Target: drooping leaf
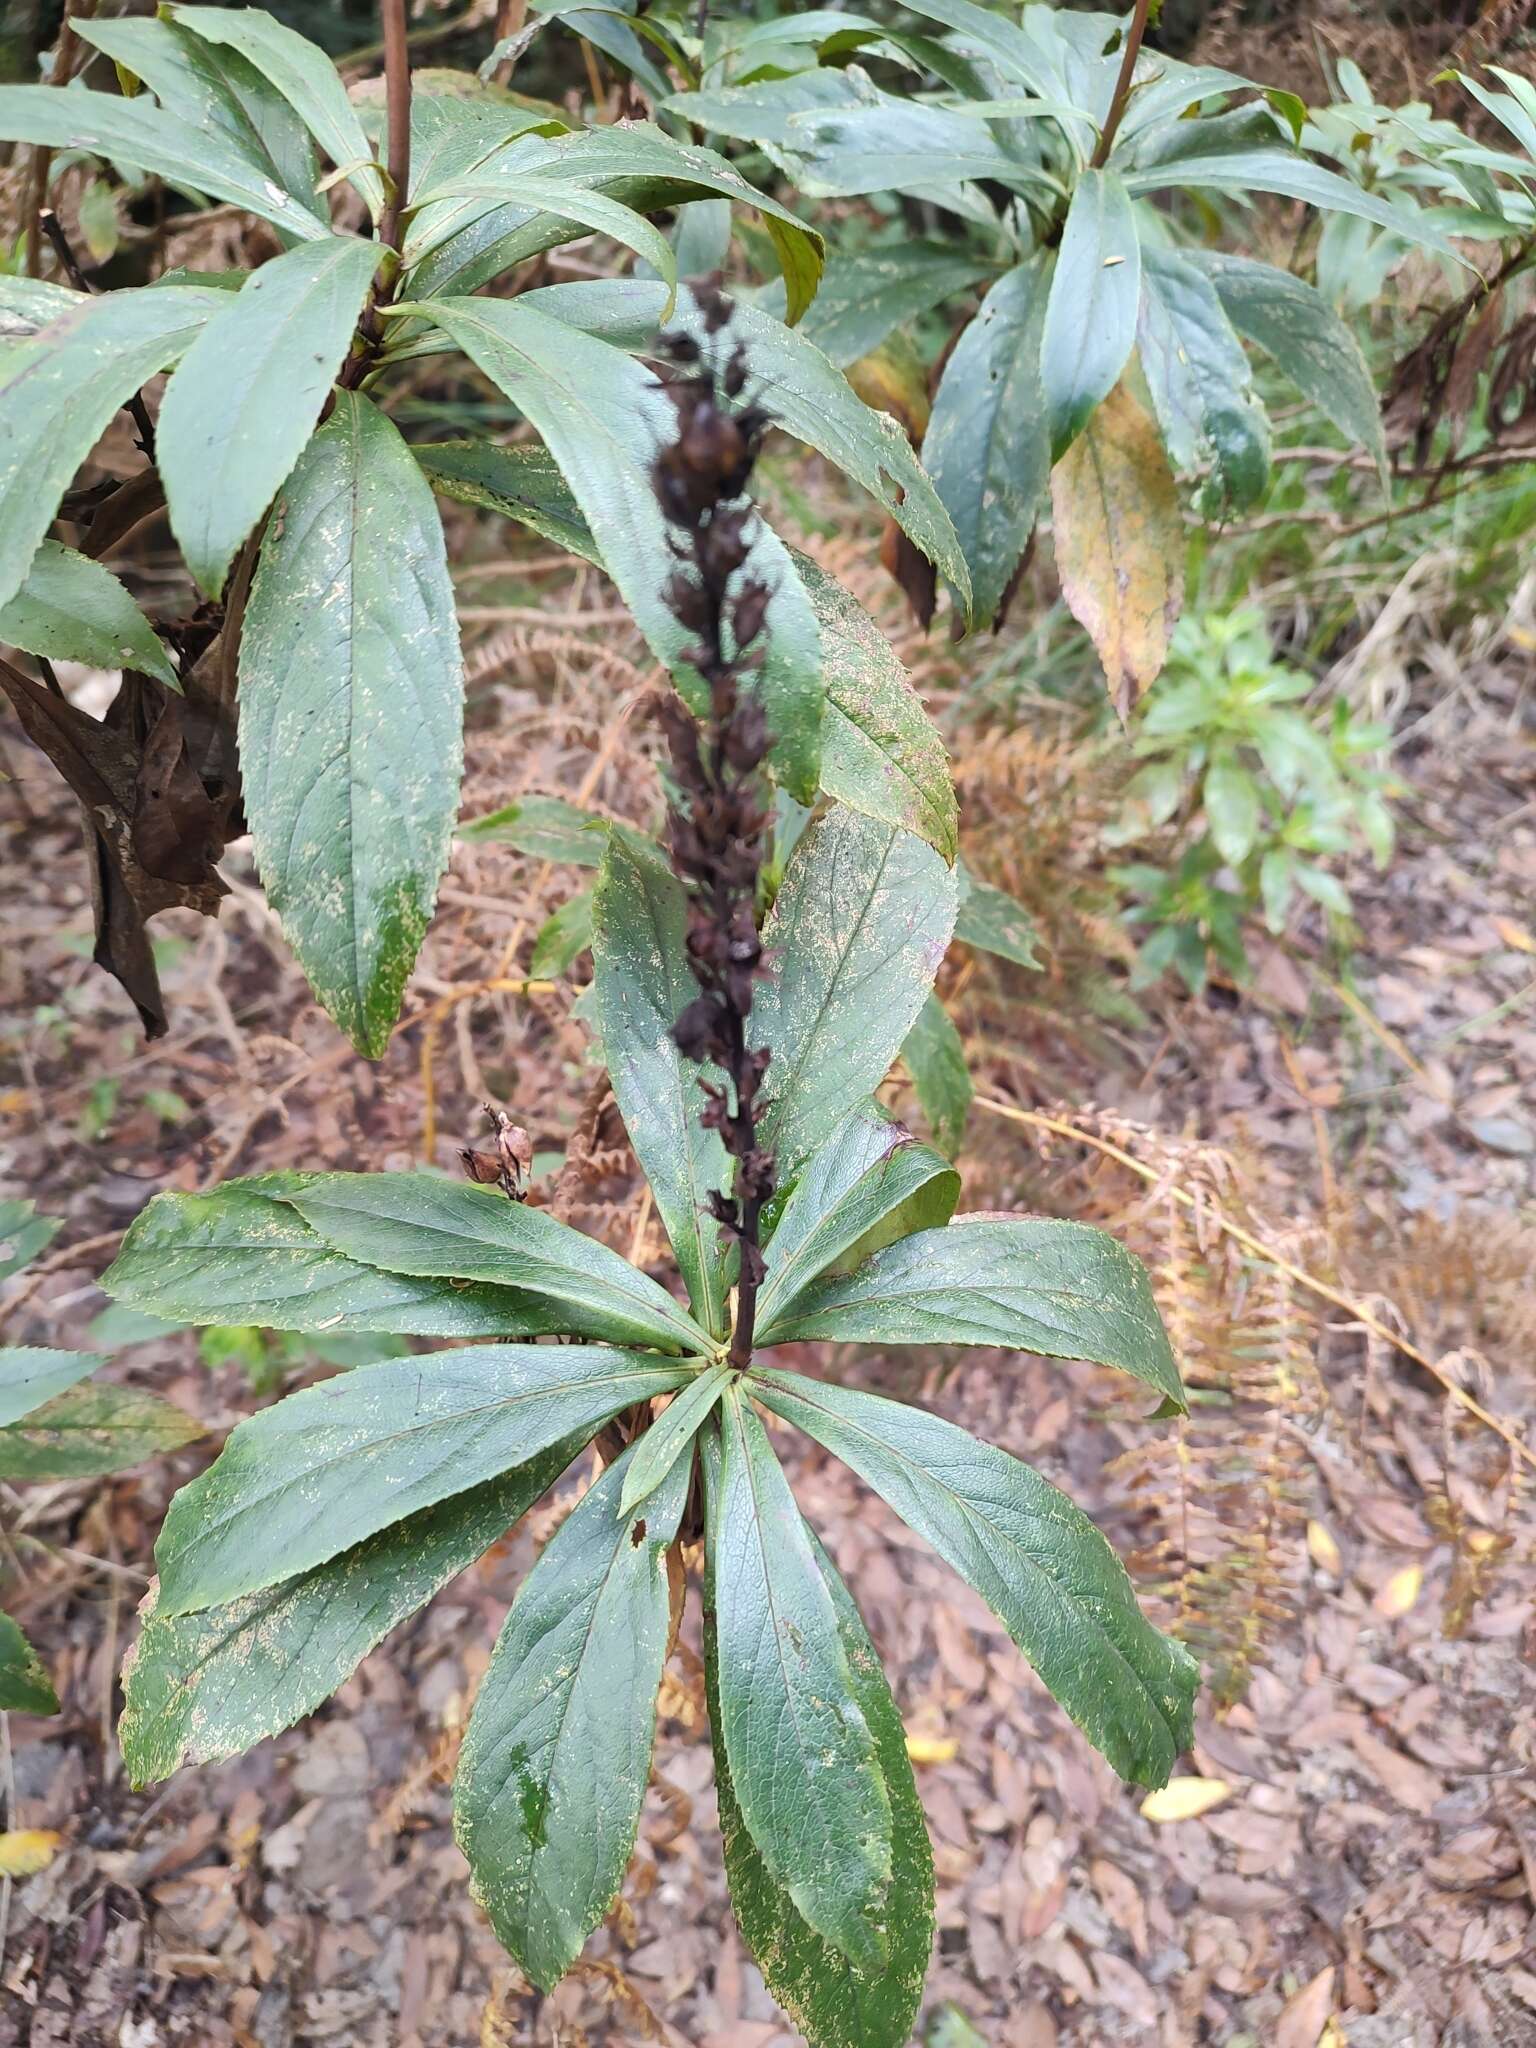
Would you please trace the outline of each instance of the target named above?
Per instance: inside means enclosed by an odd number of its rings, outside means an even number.
[[[205,1434],[203,1425],[170,1403],[150,1393],[97,1381],[79,1381],[0,1429],[0,1478],[22,1481],[93,1476],[112,1472],[181,1448]]]
[[[157,429],[157,462],[165,483],[171,527],[195,580],[209,596],[219,596],[230,563],[302,453],[350,345],[379,260],[379,244],[354,237],[330,236],[292,249],[258,268],[231,302],[206,326],[182,359],[167,385]]]
[[[1135,342],[1141,271],[1140,243],[1130,194],[1117,173],[1091,169],[1082,172],[1075,188],[1060,245],[1042,330],[1040,369],[1053,457],[1064,453],[1119,382]]]
[[[952,931],[957,890],[953,873],[932,848],[914,836],[840,806],[812,825],[795,849],[764,932],[765,944],[778,960],[776,975],[759,988],[753,1011],[754,1034],[772,1052],[763,1087],[762,1137],[775,1149],[780,1184],[793,1180],[818,1145],[881,1081],[928,993]]]
[[[82,89],[65,92],[44,85],[0,86],[0,139],[59,149],[78,149],[114,163],[127,163],[162,178],[172,186],[247,210],[298,240],[320,237],[329,229],[305,201],[288,192],[255,155],[236,147],[214,125],[200,126],[141,95],[130,99]]]
[[[23,1270],[52,1240],[62,1226],[62,1219],[37,1215],[35,1201],[13,1199],[0,1201],[0,1281],[8,1279]]]
[[[872,1976],[852,1972],[845,1957],[811,1928],[766,1865],[743,1821],[720,1733],[719,1664],[713,1604],[705,1606],[705,1668],[723,1849],[734,1914],[772,1994],[814,2048],[904,2048],[919,2008],[932,1945],[934,1921],[932,1854],[900,1717],[876,1652],[850,1594],[813,1531],[805,1534],[833,1606],[854,1700],[869,1727],[892,1812],[892,1874],[888,1905],[890,1952],[887,1967]]]
[[[254,181],[274,184],[327,227],[329,211],[325,196],[317,191],[318,161],[313,139],[288,101],[235,48],[214,46],[166,17],[103,17],[75,16],[76,33],[110,57],[119,70],[149,86],[167,113],[191,130],[216,133],[247,166]]]
[[[1069,1498],[1017,1459],[935,1416],[862,1391],[762,1370],[754,1375],[753,1392],[775,1413],[800,1427],[851,1467],[988,1602],[1057,1700],[1124,1779],[1150,1786],[1162,1785],[1191,1739],[1198,1666],[1183,1646],[1157,1632],[1142,1615],[1126,1573],[1103,1536]]]
[[[1232,325],[1273,358],[1280,369],[1345,435],[1361,444],[1375,459],[1385,477],[1387,454],[1379,403],[1364,356],[1349,329],[1315,287],[1273,266],[1213,251],[1197,251],[1186,256],[1209,278]]]
[[[499,1477],[573,1436],[585,1441],[615,1413],[686,1383],[690,1370],[649,1355],[605,1347],[495,1344],[365,1365],[291,1395],[238,1425],[215,1464],[174,1496],[155,1548],[160,1574],[159,1613],[171,1617],[216,1607],[305,1573],[402,1520]]]
[[[950,1158],[956,1157],[963,1141],[973,1091],[960,1034],[940,999],[931,992],[903,1044],[901,1054],[939,1149]]]
[[[83,1379],[104,1362],[98,1354],[25,1346],[21,1347],[0,1347],[0,1427],[8,1426]]]
[[[223,295],[214,290],[176,286],[107,294],[77,301],[41,332],[45,337],[19,357],[0,357],[0,604],[8,604],[22,586],[66,488],[121,404],[186,349],[204,322],[222,305]],[[0,111],[10,90],[35,91],[50,100],[78,97],[43,88],[0,88]]]
[[[59,1711],[59,1702],[53,1686],[34,1649],[16,1622],[6,1613],[0,1611],[0,1711],[18,1711],[49,1716]]]
[[[721,1410],[719,1471],[707,1457],[707,1569],[717,1642],[718,1738],[726,1755],[735,1800],[757,1852],[804,1921],[857,1972],[871,1976],[889,1968],[893,1809],[870,1727],[857,1701],[837,1613],[781,1467],[752,1405],[733,1387]]]
[[[697,1377],[674,1397],[660,1417],[653,1421],[633,1447],[633,1456],[629,1458],[620,1506],[622,1514],[630,1514],[668,1478],[722,1398],[735,1369],[723,1358]]]
[[[679,1464],[635,1517],[620,1504],[634,1446],[594,1484],[559,1528],[523,1583],[497,1643],[465,1735],[455,1790],[455,1832],[472,1870],[474,1891],[503,1943],[533,1983],[546,1992],[558,1981],[613,1901],[633,1851],[654,1741],[657,1691],[668,1644],[670,1609],[667,1557],[688,1495],[689,1467]]]
[[[266,1327],[298,1331],[392,1332],[437,1337],[531,1336],[573,1330],[563,1303],[513,1288],[385,1271],[345,1255],[309,1226],[283,1195],[297,1187],[301,1176],[273,1175],[222,1184],[204,1195],[162,1192],[137,1216],[101,1285],[116,1298],[179,1323]]]
[[[1110,697],[1123,720],[1161,670],[1183,600],[1185,536],[1176,486],[1153,421],[1123,383],[1105,400],[1051,475],[1055,546],[1063,593],[1071,610],[1091,636],[1104,668]]]
[[[1029,912],[1006,892],[975,880],[962,862],[958,868],[960,895],[953,939],[1028,969],[1039,970],[1040,963],[1035,951],[1038,935]]]
[[[598,1029],[614,1094],[684,1278],[697,1319],[714,1337],[725,1335],[729,1268],[718,1225],[707,1208],[710,1191],[729,1187],[731,1166],[719,1133],[703,1126],[704,1097],[700,1084],[710,1073],[684,1058],[671,1036],[677,1018],[698,993],[686,952],[687,906],[685,890],[659,850],[613,834],[601,869],[593,911],[594,992]]]
[[[19,592],[0,610],[0,642],[48,659],[78,662],[101,669],[131,669],[153,676],[178,693],[181,685],[161,640],[118,578],[100,563],[54,541],[44,540],[35,554]]]
[[[436,491],[449,498],[518,522],[563,549],[600,567],[604,566],[591,531],[552,453],[536,442],[508,446],[486,441],[462,440],[418,445],[412,450]]]
[[[571,181],[542,175],[528,180],[528,189],[537,195],[543,208],[557,219],[566,220],[630,249],[664,285],[663,318],[668,317],[676,301],[678,271],[675,253],[666,236],[638,211],[599,190]],[[471,179],[455,187],[460,196],[495,200],[503,195],[496,185],[478,185]]]
[[[944,743],[886,638],[855,598],[839,583],[804,556],[795,557],[820,630],[826,698],[822,730],[821,788],[855,811],[917,835],[952,862],[958,842],[958,807]]]
[[[581,1451],[583,1439],[574,1436],[505,1475],[411,1515],[296,1578],[191,1615],[162,1615],[156,1585],[143,1605],[141,1631],[123,1666],[124,1712],[117,1731],[123,1758],[136,1788],[164,1779],[184,1765],[222,1761],[285,1729],[318,1707],[385,1636],[507,1532]]]
[[[384,1053],[452,841],[462,759],[462,675],[452,586],[432,493],[395,426],[360,393],[343,391],[280,492],[254,577],[240,647],[240,749],[246,807],[263,885],[317,997],[359,1050],[373,1058]]]
[[[563,1331],[673,1351],[708,1351],[706,1335],[659,1285],[605,1245],[540,1210],[510,1200],[495,1190],[421,1173],[342,1173],[307,1176],[286,1197],[308,1223],[347,1256],[403,1274],[489,1282],[548,1300]]]
[[[672,670],[695,706],[701,705],[700,683],[684,658],[691,639],[663,600],[663,588],[674,566],[650,476],[655,456],[675,427],[674,413],[649,372],[614,347],[520,301],[445,299],[425,307],[479,367],[532,420],[554,455],[591,529],[607,568],[657,657]],[[771,759],[778,778],[805,801],[814,794],[819,763],[822,694],[817,630],[806,596],[783,545],[762,521],[752,528],[749,570],[772,589],[765,627],[767,657],[758,685],[775,743]],[[660,287],[642,284],[636,288],[660,302]]]
[[[553,796],[530,794],[459,826],[458,837],[472,843],[491,842],[508,845],[516,851],[546,861],[589,867],[600,866],[607,842],[607,822],[567,800]]]
[[[1144,1265],[1110,1233],[1090,1226],[1047,1218],[974,1215],[957,1217],[941,1228],[919,1231],[877,1251],[854,1271],[817,1280],[779,1314],[773,1331],[779,1342],[813,1338],[860,1342],[988,1345],[1110,1365],[1149,1385],[1181,1411],[1186,1405],[1182,1384]]]
[[[1049,254],[1039,252],[998,280],[952,351],[937,391],[922,451],[923,461],[953,520],[971,569],[977,627],[992,625],[1035,524],[1049,478],[1051,450],[1041,373],[1041,343],[1053,265]]]
[[[1188,469],[1207,459],[1213,468],[1208,497],[1212,511],[1247,509],[1263,495],[1270,476],[1270,437],[1267,417],[1256,393],[1247,358],[1210,280],[1180,252],[1149,249],[1144,255],[1143,296],[1139,332],[1140,358],[1169,454],[1178,467]]]
[[[822,1273],[850,1271],[885,1243],[948,1221],[959,1195],[959,1178],[944,1158],[920,1141],[873,1099],[856,1107],[815,1151],[783,1203],[767,1241],[767,1274],[758,1298],[758,1329],[764,1342],[775,1342],[775,1327],[808,1284]]]
[[[319,47],[263,9],[195,6],[173,6],[169,18],[208,42],[231,46],[279,91],[297,113],[335,169],[345,173],[377,221],[384,209],[384,185],[371,145],[334,65]]]

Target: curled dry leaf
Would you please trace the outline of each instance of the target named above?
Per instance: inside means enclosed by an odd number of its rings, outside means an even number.
[[[1175,482],[1157,430],[1144,408],[1122,382],[1109,395],[1052,472],[1051,487],[1057,562],[1065,602],[1091,636],[1104,668],[1110,697],[1123,721],[1161,670],[1183,603],[1185,538]]]

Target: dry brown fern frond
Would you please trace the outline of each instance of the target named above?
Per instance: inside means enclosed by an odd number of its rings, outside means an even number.
[[[1372,1288],[1391,1299],[1429,1347],[1443,1352],[1462,1345],[1476,1347],[1510,1370],[1528,1371],[1536,1342],[1536,1222],[1471,1203],[1447,1216],[1426,1210],[1406,1220],[1395,1215],[1389,1219],[1359,1209],[1341,1224],[1343,1262],[1372,1276]]]

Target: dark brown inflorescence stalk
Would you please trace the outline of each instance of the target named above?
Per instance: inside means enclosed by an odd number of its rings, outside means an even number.
[[[673,1037],[686,1058],[720,1068],[727,1085],[705,1080],[705,1124],[718,1130],[735,1165],[733,1186],[711,1192],[712,1211],[740,1254],[736,1315],[729,1358],[740,1369],[751,1362],[757,1291],[764,1271],[759,1241],[760,1214],[773,1189],[774,1162],[757,1133],[758,1097],[770,1055],[749,1043],[754,984],[766,972],[757,920],[759,877],[767,855],[770,819],[763,768],[771,740],[761,702],[747,684],[763,662],[761,641],[770,590],[746,569],[755,510],[746,492],[768,415],[742,398],[747,373],[741,344],[731,342],[730,303],[712,283],[690,287],[703,316],[704,342],[684,333],[664,334],[659,345],[670,366],[663,387],[676,415],[676,433],[654,463],[653,485],[669,526],[677,564],[664,593],[668,606],[693,639],[688,656],[708,689],[707,714],[696,723],[678,699],[667,699],[663,715],[674,775],[668,819],[672,862],[689,893],[688,956],[700,992],[676,1020]]]

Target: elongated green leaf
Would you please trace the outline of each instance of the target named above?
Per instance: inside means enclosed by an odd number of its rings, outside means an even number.
[[[104,93],[30,85],[0,87],[0,139],[60,149],[79,149],[108,160],[129,163],[180,188],[246,209],[297,239],[316,238],[329,230],[304,201],[292,195],[252,156],[235,147],[211,125],[201,128],[141,95],[130,100]]]
[[[607,822],[562,798],[537,794],[526,796],[460,826],[458,836],[473,843],[490,842],[505,844],[517,851],[544,860],[587,867],[600,866],[607,842]]]
[[[1129,1579],[1106,1540],[1070,1499],[1018,1460],[932,1415],[867,1393],[764,1371],[754,1376],[753,1391],[773,1412],[796,1424],[851,1467],[988,1602],[1057,1700],[1124,1779],[1161,1786],[1191,1739],[1198,1666],[1183,1646],[1157,1632],[1140,1612]]]
[[[656,1697],[668,1643],[670,1606],[667,1558],[687,1498],[689,1469],[680,1464],[635,1518],[620,1503],[634,1448],[604,1473],[560,1527],[525,1580],[498,1640],[465,1736],[455,1791],[455,1833],[473,1872],[474,1890],[505,1947],[540,1990],[552,1989],[614,1900],[634,1846],[655,1735]]]
[[[869,1725],[857,1702],[837,1614],[786,1480],[759,1418],[737,1388],[730,1390],[722,1410],[720,1470],[708,1496],[708,1569],[718,1648],[718,1731],[743,1821],[767,1868],[809,1926],[861,1973],[875,1974],[889,1967],[893,1810]]]
[[[822,731],[821,788],[857,812],[918,835],[950,862],[958,844],[958,808],[944,743],[881,630],[849,591],[807,558],[797,555],[796,563],[814,609],[821,638],[826,699]]]
[[[591,528],[608,570],[655,653],[674,672],[695,706],[702,704],[701,683],[683,658],[691,640],[664,601],[662,590],[675,566],[649,474],[657,451],[675,430],[675,415],[650,373],[607,344],[519,301],[447,299],[432,302],[429,313],[537,427],[561,468]],[[754,523],[748,569],[772,589],[765,626],[767,658],[758,684],[774,741],[772,765],[785,786],[808,802],[818,783],[822,694],[817,631],[808,601],[784,546],[764,523]],[[641,282],[634,288],[660,306],[665,289]]]
[[[598,1335],[573,1322],[555,1299],[505,1287],[385,1271],[346,1256],[311,1228],[283,1196],[299,1187],[302,1176],[275,1175],[223,1184],[205,1195],[165,1192],[155,1197],[135,1220],[101,1285],[116,1298],[175,1322],[306,1331],[389,1332],[438,1337],[531,1336],[553,1332]]]
[[[710,1349],[706,1335],[662,1288],[610,1248],[544,1212],[510,1200],[495,1190],[413,1173],[307,1175],[285,1197],[324,1238],[347,1255],[407,1275],[475,1280],[510,1286],[547,1304],[543,1328],[690,1353]]]
[[[678,268],[674,249],[664,234],[635,209],[592,188],[567,180],[542,175],[528,180],[528,189],[536,194],[544,211],[607,237],[638,255],[666,286],[663,318],[669,316],[676,299]],[[463,198],[495,200],[505,196],[501,187],[467,181],[455,187]]]
[[[120,580],[101,564],[52,540],[44,540],[35,553],[21,589],[0,611],[0,641],[46,659],[80,662],[101,669],[130,669],[151,675],[179,694],[181,685],[161,641]]]
[[[723,1396],[735,1371],[724,1359],[702,1373],[674,1397],[662,1415],[649,1426],[633,1448],[633,1456],[629,1459],[620,1506],[622,1514],[630,1514],[670,1476]]]
[[[414,446],[413,452],[435,490],[446,497],[516,521],[575,555],[604,567],[591,532],[552,453],[540,444],[530,443],[509,447],[486,441],[461,440]]]
[[[353,237],[335,236],[296,247],[259,268],[224,310],[207,325],[179,364],[167,387],[157,430],[157,461],[165,484],[172,527],[193,576],[211,597],[220,594],[231,561],[304,450],[348,350],[377,266],[378,244]]]
[[[857,105],[865,93],[859,82],[842,69],[815,68],[785,77],[759,80],[745,86],[721,87],[675,93],[664,102],[665,110],[708,132],[744,141],[789,146],[794,132],[789,125],[794,115]]]
[[[909,241],[831,258],[817,295],[797,330],[844,370],[879,346],[895,329],[966,290],[991,273],[991,266],[974,253],[938,242]]]
[[[921,456],[951,517],[970,566],[977,628],[992,624],[1017,569],[1039,513],[1049,477],[1051,449],[1041,374],[1041,346],[1054,261],[1048,253],[1037,253],[994,283],[976,316],[960,336],[940,379]]]
[[[1270,437],[1267,417],[1256,393],[1246,355],[1212,283],[1197,265],[1177,252],[1148,249],[1144,256],[1143,298],[1139,330],[1140,358],[1164,439],[1174,463],[1187,470],[1204,459],[1213,467],[1207,501],[1212,511],[1247,509],[1263,495],[1270,476]]]
[[[714,1073],[684,1059],[672,1038],[672,1026],[697,991],[686,956],[687,903],[684,889],[659,850],[613,835],[601,870],[593,912],[594,991],[599,1034],[614,1094],[684,1278],[697,1320],[716,1338],[725,1335],[729,1269],[718,1226],[707,1209],[709,1193],[729,1186],[731,1164],[718,1132],[704,1128],[702,1082]]]
[[[1284,374],[1344,433],[1371,453],[1385,476],[1387,460],[1385,438],[1375,387],[1357,341],[1327,301],[1312,285],[1272,266],[1216,252],[1198,251],[1187,256],[1211,282],[1233,327],[1271,355]]]
[[[566,136],[520,139],[476,167],[475,184],[505,182],[507,204],[498,206],[482,197],[460,200],[449,188],[420,194],[421,214],[414,220],[404,253],[414,295],[471,292],[509,264],[569,236],[567,231],[547,225],[559,207],[545,209],[538,199],[537,177],[600,186],[628,204],[652,209],[714,193],[758,210],[785,277],[789,320],[797,321],[814,295],[824,259],[823,239],[783,205],[754,188],[722,155],[675,140],[648,122],[590,129]]]
[[[205,1433],[202,1424],[154,1394],[98,1381],[79,1381],[0,1429],[0,1478],[25,1481],[92,1476],[112,1472],[183,1447]]]
[[[795,113],[787,122],[786,143],[800,167],[799,188],[809,196],[823,198],[948,185],[981,178],[1005,182],[1029,178],[1028,168],[1002,148],[987,125],[941,109],[879,94],[872,104]]]
[[[777,1342],[775,1325],[791,1312],[801,1291],[822,1273],[852,1271],[878,1248],[912,1232],[947,1223],[959,1196],[959,1178],[944,1158],[920,1141],[873,1099],[856,1107],[815,1151],[784,1202],[767,1243],[767,1275],[758,1299],[758,1330],[764,1343]]]
[[[60,1711],[57,1695],[33,1647],[15,1621],[7,1614],[0,1612],[0,1710],[50,1715]]]
[[[1073,195],[1062,237],[1041,336],[1040,374],[1054,459],[1059,458],[1119,380],[1135,343],[1142,255],[1128,186],[1113,171],[1083,171]]]
[[[13,345],[31,338],[63,315],[87,303],[90,296],[51,281],[0,273],[0,337],[7,345],[7,353],[0,361],[21,360],[13,352]]]
[[[888,1904],[890,1954],[885,1968],[871,1976],[853,1972],[844,1956],[805,1922],[788,1892],[774,1879],[743,1821],[721,1735],[719,1657],[712,1600],[705,1614],[705,1668],[724,1856],[735,1916],[771,1992],[814,2048],[904,2048],[919,2008],[933,1940],[934,1915],[932,1855],[900,1717],[876,1652],[850,1594],[812,1530],[805,1535],[831,1601],[855,1703],[868,1725],[892,1812],[892,1875]]]
[[[121,404],[182,353],[224,298],[218,291],[177,286],[107,294],[79,301],[42,331],[43,339],[26,346],[25,356],[0,360],[0,604],[7,604],[21,588],[64,491]],[[29,88],[54,101],[77,96],[41,88]],[[0,111],[10,89],[0,87]]]
[[[937,1146],[948,1158],[956,1157],[963,1142],[968,1113],[974,1092],[966,1063],[963,1041],[942,1002],[931,992],[901,1048],[901,1057],[912,1079]]]
[[[778,963],[776,975],[759,989],[753,1009],[753,1038],[772,1051],[763,1091],[762,1135],[775,1150],[780,1184],[793,1180],[817,1146],[882,1079],[925,999],[953,929],[957,884],[940,856],[918,838],[837,806],[803,835],[791,859],[763,936]]]
[[[85,1378],[103,1362],[99,1355],[36,1347],[4,1347],[0,1349],[0,1428],[11,1424]]]
[[[395,426],[361,394],[344,391],[281,490],[253,582],[240,647],[240,753],[256,857],[267,894],[318,998],[362,1053],[376,1058],[384,1052],[448,855],[458,802],[462,747],[462,676],[452,587],[432,493]]]
[[[294,1724],[321,1704],[384,1637],[501,1537],[554,1482],[583,1446],[574,1436],[507,1474],[413,1514],[296,1578],[191,1615],[162,1614],[158,1588],[153,1586],[142,1611],[141,1635],[123,1664],[124,1712],[117,1731],[124,1761],[136,1787],[162,1780],[184,1765],[221,1761]]]
[[[330,58],[316,45],[262,9],[180,5],[170,10],[170,19],[210,43],[230,45],[280,92],[304,123],[335,169],[345,171],[376,220],[384,209],[384,187],[371,145]]]
[[[961,863],[958,870],[960,892],[954,939],[1029,969],[1039,970],[1040,962],[1034,950],[1038,937],[1029,911],[1002,890],[977,881]]]
[[[1225,192],[1268,192],[1298,199],[1321,210],[1348,214],[1375,223],[1408,241],[1428,247],[1459,262],[1453,245],[1427,215],[1380,199],[1355,183],[1308,160],[1279,149],[1246,148],[1223,153],[1176,157],[1125,173],[1125,187],[1135,197],[1170,187],[1213,187]],[[1196,130],[1204,123],[1179,123]]]
[[[495,1345],[371,1363],[294,1394],[238,1425],[215,1464],[175,1495],[155,1547],[161,1582],[158,1612],[169,1617],[220,1606],[311,1570],[393,1524],[521,1466],[570,1436],[590,1437],[612,1414],[686,1382],[690,1369],[606,1346]]]
[[[326,199],[316,191],[318,162],[313,140],[286,98],[233,48],[217,48],[167,18],[152,17],[75,18],[76,33],[109,56],[118,67],[148,85],[167,113],[190,130],[216,134],[248,168],[254,184],[274,183],[326,227],[329,217]]]
[[[811,1337],[860,1342],[992,1345],[1061,1358],[1090,1360],[1121,1370],[1152,1387],[1181,1411],[1188,1404],[1144,1264],[1107,1231],[1057,1219],[976,1215],[955,1217],[946,1227],[918,1232],[878,1251],[855,1271],[810,1286],[779,1318],[775,1334],[783,1341]]]

